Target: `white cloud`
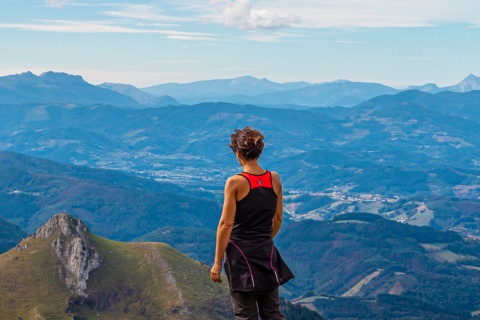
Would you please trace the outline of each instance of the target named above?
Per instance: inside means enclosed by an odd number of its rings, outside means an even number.
[[[246,37],[247,40],[258,42],[263,42],[270,43],[279,42],[285,39],[290,38],[301,38],[305,36],[303,35],[291,33],[275,32],[264,33],[266,32],[250,32]]]
[[[212,34],[197,32],[185,32],[173,30],[159,29],[142,29],[119,26],[103,22],[89,21],[48,20],[44,20],[37,23],[0,23],[0,29],[17,29],[31,31],[44,31],[66,33],[116,33],[139,34],[159,34],[171,36],[198,37],[208,38],[212,40],[214,36]]]
[[[291,13],[287,13],[283,15],[279,15],[274,11],[266,8],[260,9],[253,8],[252,4],[250,0],[237,0],[233,1],[227,0],[212,0],[211,3],[223,6],[223,19],[226,26],[232,27],[236,27],[243,30],[258,29],[275,29],[287,27],[299,22],[300,18]]]
[[[54,8],[58,8],[62,7],[68,3],[68,0],[46,0],[46,4],[51,7]]]
[[[248,30],[257,29],[266,29],[287,27],[316,28],[364,28],[403,27],[426,27],[449,23],[464,23],[480,27],[480,0],[403,0],[399,1],[385,0],[210,0],[217,8],[217,15],[208,16],[209,21],[223,22],[227,26]]]
[[[399,1],[383,0],[279,0],[274,3],[278,6],[277,11],[281,14],[291,13],[302,18],[301,26],[309,28],[350,28],[365,27],[369,28],[392,27],[419,27],[432,26],[444,23],[459,23],[478,24],[480,20],[478,16],[480,9],[480,1],[474,0],[405,0]]]
[[[176,34],[174,35],[170,35],[166,37],[169,39],[175,40],[179,40],[198,41],[202,41],[211,40],[209,41],[215,40],[215,39],[207,37],[202,37],[186,35],[180,35]]]
[[[149,5],[127,5],[120,10],[110,11],[103,12],[104,14],[112,16],[133,19],[155,21],[191,21],[192,19],[177,16],[165,15],[158,13],[156,7]]]

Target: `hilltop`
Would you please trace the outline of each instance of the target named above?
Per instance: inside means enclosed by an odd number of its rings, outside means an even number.
[[[112,241],[93,234],[82,221],[65,214],[59,214],[52,218],[32,235],[21,242],[15,248],[0,256],[0,319],[29,319],[33,317],[51,319],[87,319],[99,316],[103,318],[118,319],[228,319],[232,316],[229,298],[226,286],[216,285],[210,280],[208,267],[190,259],[183,254],[162,243],[125,243]]]

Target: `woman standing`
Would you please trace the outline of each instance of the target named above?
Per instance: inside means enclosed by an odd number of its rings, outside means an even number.
[[[225,186],[224,205],[217,232],[215,259],[211,272],[211,279],[216,282],[221,282],[220,276],[223,258],[235,315],[237,320],[258,319],[258,315],[263,319],[285,319],[279,308],[278,286],[293,278],[293,274],[284,262],[274,245],[273,239],[278,232],[282,223],[283,206],[282,197],[282,187],[280,177],[277,173],[263,169],[258,162],[264,146],[264,137],[260,131],[245,126],[242,130],[236,129],[231,136],[231,143],[229,144],[243,168],[243,172],[228,178]]]

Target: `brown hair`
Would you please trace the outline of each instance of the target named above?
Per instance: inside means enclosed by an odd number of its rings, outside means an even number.
[[[264,138],[263,134],[259,131],[247,126],[241,130],[239,129],[235,129],[231,136],[231,141],[229,147],[233,149],[234,152],[238,150],[245,160],[250,160],[259,158],[263,150],[264,146]]]

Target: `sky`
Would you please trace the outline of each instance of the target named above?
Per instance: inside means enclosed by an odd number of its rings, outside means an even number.
[[[279,82],[303,81],[318,83],[344,79],[352,81],[375,82],[396,87],[434,83],[440,86],[449,86],[459,82],[470,74],[480,76],[480,1],[474,0],[205,0],[125,1],[121,0],[2,0],[0,12],[0,77],[30,71],[38,75],[47,71],[63,72],[82,76],[88,83],[97,84],[105,82],[131,84],[139,88],[165,83],[185,83],[202,80],[229,79],[247,75]]]

